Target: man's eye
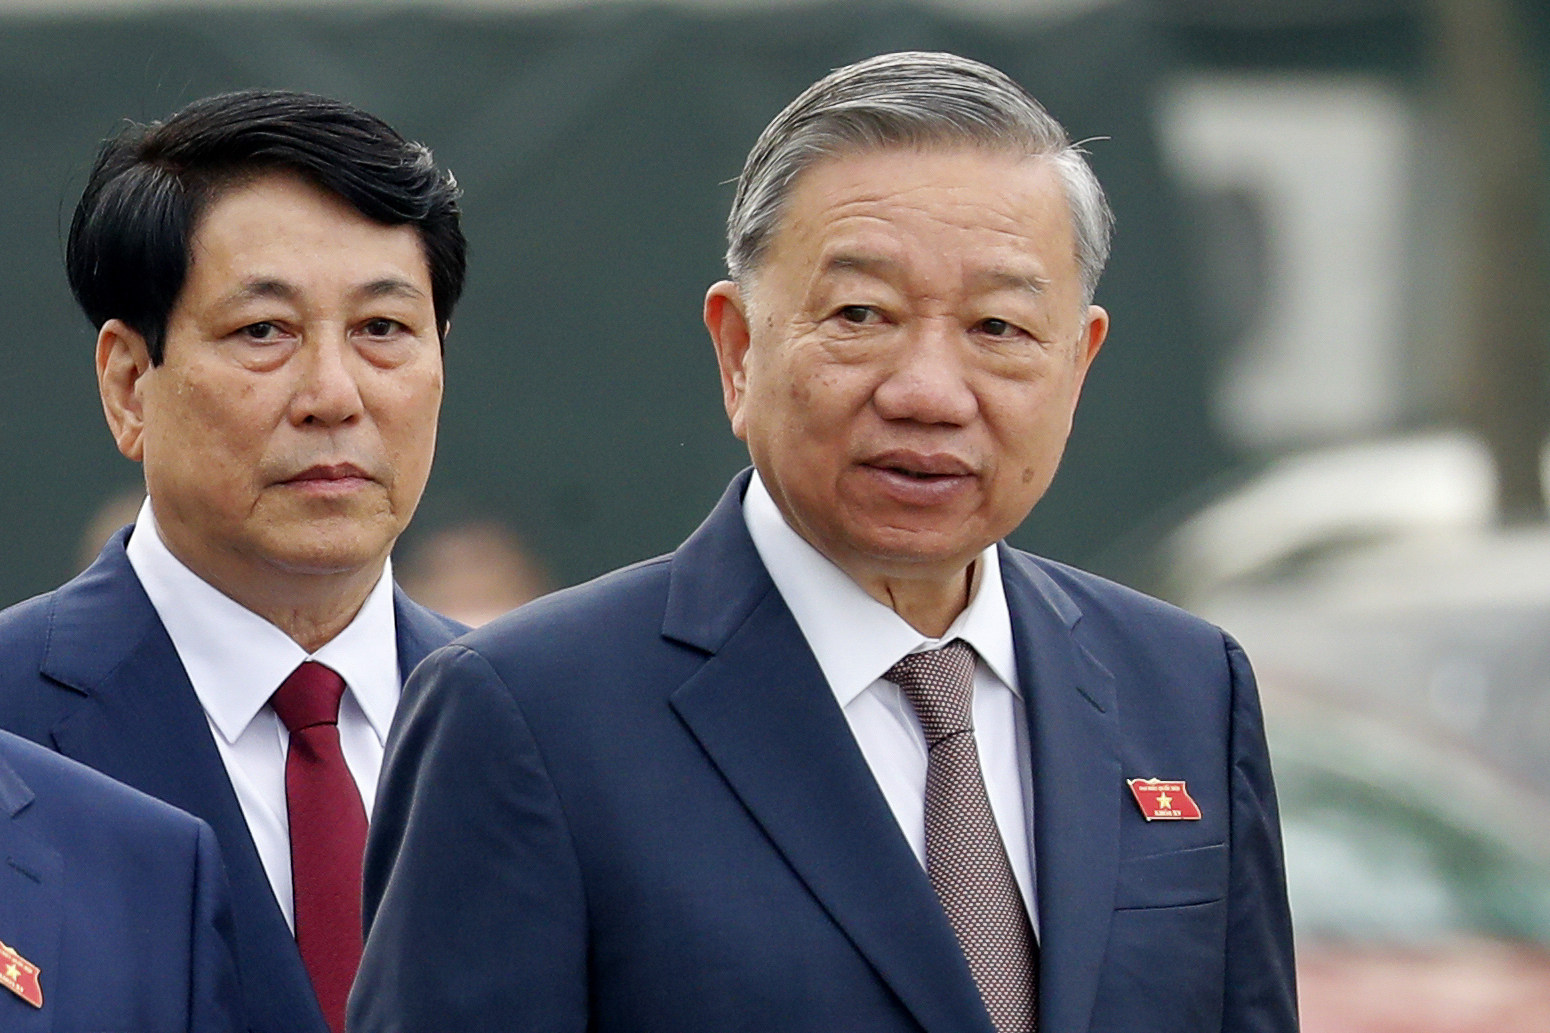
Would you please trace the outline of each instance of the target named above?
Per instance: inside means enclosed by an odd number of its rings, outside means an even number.
[[[868,306],[860,305],[849,305],[841,307],[838,311],[839,318],[849,323],[862,324],[876,321],[876,311]]]
[[[1004,320],[996,318],[988,318],[979,323],[978,328],[981,332],[994,337],[1004,337],[1014,335],[1020,331],[1016,326]]]
[[[364,331],[368,336],[379,337],[391,336],[404,329],[403,325],[395,320],[384,318],[369,319],[363,326]]]
[[[271,322],[262,321],[245,326],[241,329],[240,333],[251,340],[260,341],[272,340],[279,336],[279,328]]]

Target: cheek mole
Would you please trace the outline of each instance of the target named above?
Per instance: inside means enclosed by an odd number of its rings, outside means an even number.
[[[1021,477],[1022,483],[1027,484],[1033,481],[1036,475],[1036,470],[1032,467],[1025,467]]]

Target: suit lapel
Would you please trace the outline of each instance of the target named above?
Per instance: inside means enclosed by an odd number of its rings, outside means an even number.
[[[326,1029],[291,934],[274,895],[201,706],[173,646],[126,558],[121,532],[88,574],[58,591],[53,632],[41,672],[79,693],[78,701],[52,731],[57,751],[206,820],[216,830],[232,887],[243,980],[264,990],[246,995],[250,1017],[258,1028],[274,1033]]]
[[[400,681],[405,682],[413,670],[429,653],[469,630],[466,626],[435,613],[414,602],[395,583],[394,588],[395,621]]]
[[[43,675],[74,690],[77,699],[53,730],[54,746],[64,754],[205,819],[218,829],[228,865],[241,867],[242,843],[256,864],[257,856],[204,713],[172,644],[124,554],[122,533],[87,574],[58,591],[52,632],[41,669]]]
[[[675,555],[664,635],[714,654],[670,699],[674,708],[731,788],[817,900],[925,1030],[942,1033],[989,1032],[991,1028],[961,952],[925,874],[900,831],[799,628],[763,568],[742,521],[740,502],[748,477],[738,477],[704,525]]]
[[[1030,732],[1041,950],[1040,983],[1040,1026],[1042,1033],[1078,1033],[1089,1028],[1113,908],[1117,874],[1118,834],[1122,792],[1113,676],[1081,646],[1080,612],[1072,601],[1031,559],[1003,547],[1000,554]]]
[[[0,1028],[17,1033],[43,1033],[52,1029],[57,1004],[49,998],[53,978],[57,976],[63,909],[62,891],[63,865],[58,851],[27,832],[19,819],[33,802],[33,793],[0,754],[0,940],[38,967],[44,1006],[38,1009],[0,988]]]

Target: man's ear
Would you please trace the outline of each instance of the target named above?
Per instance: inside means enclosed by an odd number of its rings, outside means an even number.
[[[1105,309],[1096,305],[1088,305],[1086,312],[1082,331],[1077,343],[1077,353],[1075,357],[1078,368],[1078,375],[1076,379],[1076,387],[1078,395],[1087,373],[1107,337],[1109,326],[1109,316]]]
[[[108,426],[121,453],[137,462],[143,459],[144,402],[144,377],[153,368],[145,338],[121,320],[111,318],[102,326],[97,339],[95,361],[100,395]]]
[[[750,342],[750,322],[741,290],[734,281],[720,281],[710,287],[705,298],[703,319],[715,348],[723,391],[724,405],[734,434],[740,439],[745,439],[744,403],[747,390],[746,366]]]
[[[1083,350],[1083,366],[1090,366],[1107,337],[1110,323],[1107,311],[1102,307],[1095,305],[1088,305],[1085,327],[1080,345]]]

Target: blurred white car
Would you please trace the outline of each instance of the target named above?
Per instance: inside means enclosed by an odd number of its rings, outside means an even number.
[[[1457,434],[1345,448],[1286,460],[1191,516],[1168,537],[1163,548],[1165,593],[1227,629],[1242,641],[1258,672],[1280,796],[1299,961],[1304,1033],[1545,1033],[1550,1030],[1550,525],[1501,530],[1492,521],[1494,482],[1485,451]]]

